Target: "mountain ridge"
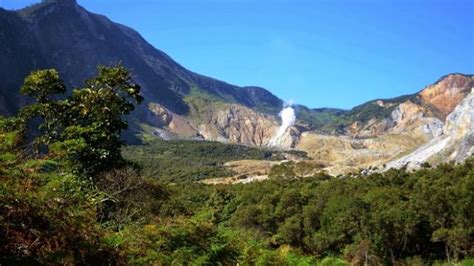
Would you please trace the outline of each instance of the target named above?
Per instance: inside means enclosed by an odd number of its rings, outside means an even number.
[[[50,7],[59,6],[63,8],[78,9],[88,15],[98,18],[109,25],[115,26],[119,28],[126,34],[140,40],[140,44],[147,46],[142,49],[151,49],[158,53],[167,64],[173,66],[174,68],[166,72],[166,75],[174,75],[176,72],[183,76],[181,82],[184,80],[189,84],[170,84],[169,88],[177,88],[176,91],[179,94],[186,94],[192,85],[201,85],[210,92],[228,100],[231,98],[236,102],[252,108],[260,106],[256,104],[267,98],[270,108],[260,108],[260,110],[265,110],[275,115],[279,110],[275,109],[281,107],[283,101],[264,88],[253,86],[245,86],[241,87],[234,85],[206,76],[191,71],[182,66],[162,51],[155,48],[149,43],[137,32],[133,29],[120,23],[113,22],[105,16],[93,13],[86,10],[82,7],[74,0],[44,0],[41,2],[15,11],[5,10],[7,12],[16,14],[26,20],[35,20],[35,16],[44,15],[40,10],[46,7]],[[304,107],[316,111],[339,109],[330,107],[318,108],[312,108]],[[238,91],[244,95],[235,95],[235,88],[241,89]],[[252,97],[256,94],[265,94],[264,97]],[[458,73],[452,73],[444,76],[439,79],[434,84],[447,76]],[[389,99],[377,98],[376,100],[391,100]],[[350,111],[358,106],[357,106],[345,111]],[[74,83],[80,83],[78,80]],[[113,61],[106,64],[114,63]],[[99,40],[102,37],[98,36]],[[52,12],[50,9],[48,12]],[[46,14],[49,16],[52,14]]]
[[[269,146],[274,135],[280,125],[279,112],[285,103],[266,89],[254,86],[239,87],[189,70],[175,61],[164,52],[151,45],[134,29],[112,21],[104,16],[87,11],[74,0],[48,0],[14,12],[0,9],[0,41],[4,44],[0,48],[0,68],[5,70],[0,73],[0,115],[12,114],[27,102],[18,93],[18,89],[30,71],[41,68],[56,68],[70,89],[80,86],[85,79],[95,74],[97,65],[110,65],[120,62],[131,70],[137,83],[141,84],[146,101],[139,108],[131,120],[129,133],[137,135],[143,140],[149,137],[202,139],[256,146]],[[294,105],[297,120],[290,125],[282,136],[281,148],[295,148],[308,151],[328,165],[327,157],[346,166],[357,164],[382,163],[413,150],[438,134],[446,118],[466,96],[474,85],[474,76],[456,73],[444,76],[415,93],[387,99],[375,99],[346,110],[334,108],[311,108],[301,105]]]
[[[14,17],[19,22],[23,22],[21,26],[30,30],[36,41],[31,42],[40,55],[47,55],[45,60],[36,65],[36,68],[43,67],[56,67],[66,78],[66,83],[73,87],[79,86],[83,80],[95,73],[95,66],[101,64],[107,65],[121,62],[137,76],[137,81],[144,86],[144,92],[149,100],[163,104],[175,112],[183,114],[188,111],[181,98],[188,93],[192,87],[197,87],[212,93],[226,100],[238,103],[253,108],[274,109],[283,102],[268,91],[261,88],[251,87],[239,87],[189,71],[163,52],[155,48],[150,44],[136,31],[124,25],[112,22],[104,16],[89,12],[72,0],[50,0],[16,11],[7,11],[1,16]],[[6,46],[15,46],[14,42],[9,44],[5,39]],[[14,84],[19,87],[19,81]],[[22,73],[24,77],[28,73]],[[9,63],[4,61],[5,66]]]

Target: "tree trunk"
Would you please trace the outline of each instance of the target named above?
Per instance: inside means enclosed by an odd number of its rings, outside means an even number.
[[[392,265],[395,265],[395,259],[394,254],[392,249],[390,249],[390,252]]]
[[[445,243],[445,247],[446,255],[448,263],[449,264],[451,264],[450,258],[450,254],[448,245],[449,244]]]

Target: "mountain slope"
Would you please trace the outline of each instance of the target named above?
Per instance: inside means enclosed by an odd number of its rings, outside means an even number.
[[[349,112],[343,115],[347,123],[345,130],[347,134],[357,137],[365,137],[376,136],[390,132],[401,132],[406,131],[410,132],[410,128],[415,124],[425,124],[428,122],[422,120],[431,120],[436,119],[440,121],[444,121],[447,115],[452,112],[457,105],[466,97],[474,86],[474,75],[450,74],[441,78],[434,83],[426,87],[416,94],[408,95],[386,100],[382,99],[374,100],[354,108]]]
[[[304,132],[300,137],[296,147],[307,152],[316,162],[326,166],[325,170],[333,174],[338,174],[357,171],[362,168],[372,168],[387,169],[391,167],[401,167],[407,164],[411,167],[419,167],[425,160],[435,165],[441,162],[449,160],[462,161],[473,154],[474,138],[472,96],[469,92],[474,88],[474,75],[451,74],[444,77],[415,94],[387,100],[375,100],[364,104],[349,111],[343,112],[338,118],[341,124],[340,130],[343,134],[328,135],[315,131]]]
[[[403,166],[416,167],[425,162],[437,163],[450,160],[461,161],[474,154],[474,88],[472,92],[459,103],[451,113],[447,116],[446,121],[441,134],[430,141],[413,152],[403,157],[388,164],[386,168],[398,168]],[[446,106],[449,102],[444,101],[442,106]]]
[[[0,73],[0,114],[6,114],[15,112],[22,100],[18,97],[19,87],[25,77],[31,70],[43,66],[45,61],[42,55],[37,52],[37,41],[30,33],[28,26],[24,22],[16,13],[4,10],[0,8]]]
[[[133,29],[113,22],[103,16],[89,12],[77,4],[75,0],[48,0],[16,12],[1,10],[0,21],[7,21],[1,29],[2,49],[9,52],[0,54],[0,67],[8,70],[0,79],[0,92],[6,107],[1,113],[14,113],[20,104],[17,91],[23,78],[29,71],[39,68],[57,68],[69,86],[73,87],[80,86],[83,81],[95,73],[96,66],[100,64],[108,65],[121,62],[132,71],[138,81],[143,87],[143,93],[149,102],[160,103],[178,114],[187,114],[188,108],[182,98],[190,92],[193,87],[210,93],[226,101],[241,104],[247,107],[270,111],[279,109],[283,101],[264,89],[252,87],[241,88],[191,72],[177,63],[164,53],[148,43]],[[10,73],[11,69],[18,69],[13,78]]]

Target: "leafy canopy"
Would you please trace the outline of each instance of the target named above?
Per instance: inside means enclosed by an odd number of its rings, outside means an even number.
[[[121,131],[127,129],[128,125],[124,117],[135,109],[135,104],[140,104],[143,100],[140,91],[140,86],[133,81],[129,72],[122,65],[111,67],[98,66],[98,75],[86,81],[84,87],[73,90],[72,96],[62,99],[56,99],[55,94],[65,93],[65,87],[56,70],[39,70],[31,73],[25,80],[21,93],[31,97],[36,101],[21,110],[20,115],[25,122],[41,121],[39,127],[40,131],[35,141],[37,151],[46,150],[50,156],[57,157],[76,172],[92,176],[98,172],[109,169],[115,164],[123,162],[120,152],[123,142],[120,138]]]

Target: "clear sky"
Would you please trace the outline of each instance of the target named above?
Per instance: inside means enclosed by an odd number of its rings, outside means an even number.
[[[281,98],[312,107],[331,107],[348,108],[372,99],[392,97],[415,92],[446,74],[456,72],[474,74],[474,0],[468,0],[145,0],[77,0],[80,4],[91,11],[103,14],[115,21],[135,28],[150,42],[190,70],[238,85],[257,85],[268,89]],[[0,0],[0,6],[9,9],[18,8],[37,1],[25,0]]]

